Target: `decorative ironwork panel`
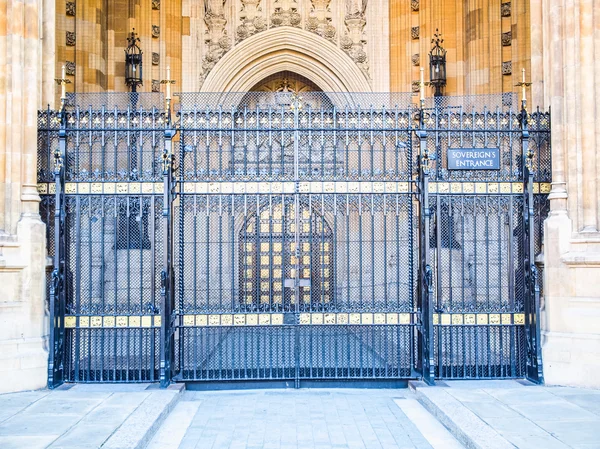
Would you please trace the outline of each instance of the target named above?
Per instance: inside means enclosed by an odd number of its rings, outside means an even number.
[[[296,382],[323,379],[471,378],[510,378],[526,376],[543,382],[539,349],[539,269],[533,263],[542,249],[543,220],[548,215],[551,174],[549,113],[519,111],[515,95],[435,98],[413,106],[410,94],[252,93],[180,94],[175,123],[159,94],[70,94],[63,110],[38,112],[38,176],[41,214],[48,227],[48,248],[55,267],[48,275],[48,294],[53,326],[48,380],[51,388],[65,381],[88,382],[209,381],[276,379]],[[499,169],[451,169],[448,154],[452,149],[497,150]]]

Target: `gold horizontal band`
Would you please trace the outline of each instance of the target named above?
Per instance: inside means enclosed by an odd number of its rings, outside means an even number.
[[[429,185],[429,193],[446,194],[498,194],[502,195],[511,194],[523,194],[523,182],[431,182]],[[550,192],[551,187],[551,183],[533,183],[533,194],[546,194]]]
[[[525,317],[524,313],[447,313],[437,314],[437,313],[433,315],[433,325],[450,326],[460,326],[464,325],[468,326],[483,325],[525,325]]]
[[[412,184],[408,182],[383,181],[355,182],[338,181],[334,182],[299,182],[299,193],[324,194],[336,193],[351,194],[384,194],[411,193]],[[190,194],[288,194],[295,193],[296,184],[291,182],[185,182],[182,185],[183,193]],[[160,194],[164,193],[164,187],[162,182],[111,182],[101,183],[80,182],[65,184],[65,194],[114,194],[121,195]],[[523,194],[523,184],[519,182],[430,182],[429,187],[429,193],[448,194]],[[56,188],[55,183],[38,183],[38,194],[55,194]],[[550,192],[551,183],[533,183],[533,194],[546,194]]]
[[[160,327],[162,322],[162,317],[158,315],[126,316],[122,315],[97,315],[93,316],[85,315],[69,315],[65,317],[65,328],[143,328]]]
[[[387,325],[412,324],[411,313],[330,313],[312,312],[314,313],[299,313],[299,325],[365,325],[376,324]],[[182,320],[183,326],[261,326],[284,325],[284,313],[241,313],[239,314],[189,314],[183,315]]]
[[[330,313],[313,312],[299,314],[299,325],[410,325],[415,323],[415,315],[411,313],[374,313],[370,312],[356,313],[348,313],[344,312]],[[187,314],[182,316],[182,326],[275,326],[284,324],[284,313],[241,313],[239,314]],[[157,315],[133,316],[77,316],[71,315],[65,317],[65,328],[148,328],[161,326],[161,316]],[[501,325],[525,325],[524,313],[435,313],[433,317],[433,324],[444,326]]]

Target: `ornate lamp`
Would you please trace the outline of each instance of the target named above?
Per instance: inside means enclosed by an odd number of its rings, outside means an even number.
[[[137,44],[140,40],[135,32],[134,28],[128,38],[128,46],[125,50],[126,57],[125,60],[125,83],[131,90],[131,92],[137,92],[137,86],[143,84],[142,77],[142,52],[140,48]]]
[[[447,79],[446,74],[446,50],[440,45],[444,42],[437,28],[432,42],[434,46],[429,54],[430,64],[430,85],[435,88],[434,96],[437,97],[442,95],[442,89],[446,84]]]

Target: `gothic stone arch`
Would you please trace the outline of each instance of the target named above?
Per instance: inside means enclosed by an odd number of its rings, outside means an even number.
[[[312,33],[292,27],[278,27],[258,34],[247,39],[225,54],[207,76],[201,88],[201,92],[246,92],[265,78],[278,72],[291,71],[310,79],[325,92],[371,92],[372,89],[366,77],[351,59],[341,50],[331,43]]]

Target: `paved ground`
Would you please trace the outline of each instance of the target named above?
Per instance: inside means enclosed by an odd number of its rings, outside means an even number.
[[[454,439],[437,421],[413,398],[409,390],[314,389],[310,390],[279,390],[216,392],[186,392],[150,445],[150,449],[281,449],[312,449],[345,448],[388,449],[407,448],[429,449],[433,447],[421,431],[434,437],[445,436],[445,446],[434,439],[435,448],[453,449],[462,447]],[[395,403],[395,399],[404,405],[403,410]]]
[[[441,413],[440,419],[444,421],[444,416],[455,423],[444,422],[456,435],[454,426],[466,433],[473,432],[472,438],[487,436],[481,439],[491,447],[546,449],[600,449],[600,390],[560,387],[542,387],[515,381],[462,381],[444,382],[445,386],[417,388],[417,392],[425,394],[428,399],[438,406]],[[491,439],[504,444],[491,445]],[[488,428],[481,428],[482,421]],[[493,437],[494,433],[501,437]]]
[[[48,390],[0,395],[0,449],[30,449],[47,448],[58,449],[75,448],[79,449],[132,447],[139,441],[143,441],[148,429],[157,421],[161,413],[168,413],[168,403],[173,403],[177,395],[176,391],[161,391],[146,384],[132,384],[128,385],[85,385],[67,386],[68,389],[49,391]]]
[[[436,388],[413,382],[414,390],[313,389],[309,390],[261,390],[218,392],[181,392],[176,388],[161,391],[154,385],[71,385],[62,390],[30,392],[0,395],[0,449],[90,449],[94,448],[111,449],[275,449],[388,449],[407,448],[458,449],[464,446],[485,449],[600,449],[600,391],[559,387],[539,387],[517,381],[462,381],[440,383]],[[455,439],[440,422],[455,435]]]

